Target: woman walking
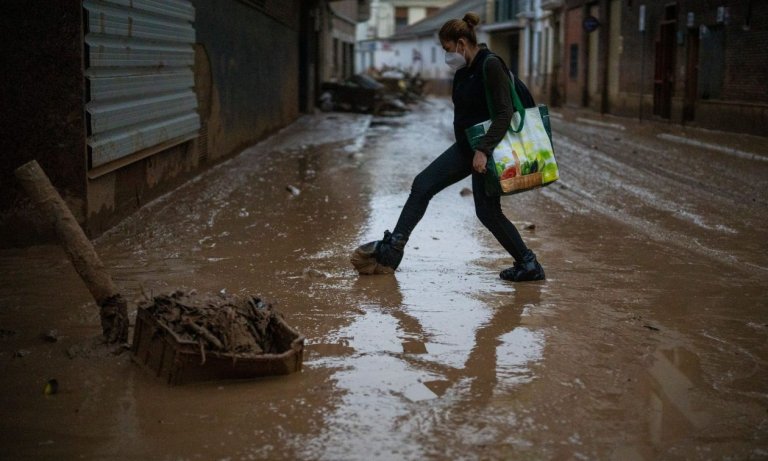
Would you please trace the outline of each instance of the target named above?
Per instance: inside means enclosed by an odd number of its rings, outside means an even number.
[[[535,255],[524,243],[517,229],[502,212],[499,196],[486,196],[484,185],[484,175],[488,158],[504,136],[510,124],[514,110],[509,89],[509,73],[501,60],[484,47],[478,46],[475,30],[480,18],[474,13],[467,13],[462,19],[448,20],[439,31],[439,39],[444,50],[446,64],[454,70],[452,97],[454,105],[454,127],[456,142],[416,176],[408,198],[393,232],[386,231],[383,239],[375,244],[374,255],[378,264],[394,270],[400,265],[409,236],[423,216],[432,197],[445,188],[471,175],[476,216],[514,259],[513,266],[501,271],[500,278],[517,282],[545,279],[545,274]],[[494,116],[487,132],[475,149],[471,148],[464,130]],[[484,84],[488,86],[496,114],[489,114]],[[528,97],[522,99],[527,107],[533,106],[532,98]],[[483,65],[485,65],[487,82],[483,80]]]

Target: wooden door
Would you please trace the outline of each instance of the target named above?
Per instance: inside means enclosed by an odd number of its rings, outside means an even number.
[[[677,20],[666,20],[661,23],[659,37],[656,43],[656,50],[654,78],[654,114],[667,119],[671,117],[671,103],[674,86],[674,65],[675,37]]]
[[[693,121],[695,118],[695,102],[697,97],[699,57],[699,33],[697,29],[693,29],[688,31],[687,42],[686,77],[685,82],[685,93],[683,111],[683,121]]]

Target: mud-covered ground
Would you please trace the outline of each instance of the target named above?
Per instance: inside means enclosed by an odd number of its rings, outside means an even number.
[[[95,242],[98,252],[128,299],[180,289],[257,295],[276,303],[291,324],[307,337],[303,372],[246,382],[222,382],[169,387],[130,361],[128,352],[114,357],[98,347],[99,313],[62,251],[53,245],[0,251],[0,459],[300,459],[305,460],[410,459],[763,459],[768,457],[768,152],[765,139],[689,129],[567,111],[554,114],[555,146],[562,179],[551,187],[502,199],[504,208],[546,267],[547,281],[517,285],[499,280],[498,271],[513,262],[475,218],[471,196],[460,195],[468,179],[438,194],[409,242],[404,261],[394,276],[358,276],[347,261],[351,250],[393,228],[414,176],[452,142],[451,108],[448,100],[431,99],[400,119],[347,114],[308,115],[287,129],[153,203]],[[44,384],[53,377],[60,383],[57,395],[44,395]]]

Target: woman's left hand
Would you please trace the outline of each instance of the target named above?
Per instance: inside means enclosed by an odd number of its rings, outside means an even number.
[[[485,173],[486,169],[487,160],[487,156],[483,151],[476,150],[473,160],[473,169],[479,173]]]

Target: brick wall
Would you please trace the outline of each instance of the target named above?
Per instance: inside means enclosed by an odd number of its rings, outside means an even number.
[[[726,70],[723,85],[723,100],[737,101],[768,103],[768,1],[751,1],[751,16],[747,16],[746,1],[735,3],[731,8],[730,24],[726,26]]]
[[[724,0],[715,3],[698,0],[679,0],[676,18],[674,49],[674,84],[672,96],[672,122],[684,122],[687,90],[696,98],[687,103],[690,108],[687,121],[702,126],[768,135],[764,122],[768,99],[768,1]],[[657,41],[666,6],[673,3],[667,0],[621,1],[621,54],[619,60],[619,94],[610,100],[610,112],[619,115],[637,116],[641,114],[640,103],[642,97],[642,114],[647,117],[653,112],[654,77]],[[696,69],[688,67],[688,51],[698,40],[700,53],[694,53],[698,60]],[[638,31],[640,3],[646,5],[645,34]],[[699,72],[694,86],[689,79],[693,72]],[[725,14],[718,18],[718,7],[724,7]],[[688,24],[689,12],[693,15],[692,24]],[[733,123],[734,118],[742,122]]]

